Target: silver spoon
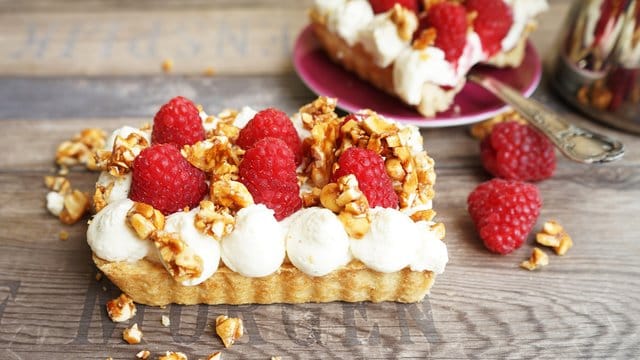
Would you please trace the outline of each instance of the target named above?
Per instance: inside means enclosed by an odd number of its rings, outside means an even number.
[[[604,163],[620,159],[624,154],[624,145],[618,140],[581,128],[569,123],[558,115],[535,100],[525,98],[516,90],[494,78],[478,74],[469,74],[468,78],[492,93],[517,111],[541,132],[548,137],[563,154],[572,160],[583,163]]]

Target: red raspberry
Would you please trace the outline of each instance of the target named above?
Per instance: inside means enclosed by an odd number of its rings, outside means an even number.
[[[286,113],[274,108],[268,108],[257,113],[240,132],[236,144],[246,150],[253,147],[256,142],[267,137],[278,138],[284,141],[295,156],[296,165],[301,163],[303,155],[303,150],[302,143],[292,122]]]
[[[299,194],[300,190],[296,172],[296,167],[293,153],[282,139],[266,137],[256,142],[245,154],[239,166],[240,181],[244,184],[252,195],[256,203],[261,203],[274,211],[276,220],[282,220],[302,207],[302,202]]]
[[[477,11],[477,16],[474,20],[474,29],[480,38],[485,51],[490,56],[500,51],[502,39],[506,36],[513,23],[513,19],[512,12],[508,5],[502,0],[467,0],[465,4],[468,12]]]
[[[129,197],[132,201],[147,203],[166,215],[179,211],[186,207],[196,207],[208,192],[205,173],[191,165],[180,153],[177,147],[172,144],[157,144],[143,150],[135,159],[133,164],[132,183]]]
[[[502,254],[508,254],[522,245],[537,220],[542,203],[537,187],[532,184],[518,181],[495,178],[479,185],[468,197],[468,210],[479,234],[485,245],[490,251]]]
[[[367,149],[352,147],[345,150],[340,156],[338,160],[339,168],[334,172],[332,181],[336,182],[338,178],[346,175],[353,174],[358,181],[360,189],[367,199],[371,208],[378,206],[388,208],[397,208],[399,200],[395,192],[390,178],[386,171],[383,158],[375,152]]]
[[[197,108],[190,100],[179,96],[172,99],[167,103],[163,105],[154,117],[154,121],[152,135],[152,144],[172,143],[180,147],[188,144],[191,145],[197,142],[205,139],[205,131]]]
[[[418,0],[368,0],[371,5],[374,13],[377,14],[382,13],[388,11],[393,8],[396,3],[397,3],[406,8],[413,11],[413,12],[418,13],[419,11],[419,4]]]
[[[416,35],[426,28],[434,28],[436,32],[435,46],[443,50],[448,61],[453,62],[457,61],[462,54],[466,44],[468,26],[466,9],[462,5],[455,3],[442,2],[431,6],[425,16],[421,16],[419,26]]]
[[[521,124],[514,121],[508,121],[495,125],[491,133],[480,143],[482,163],[486,170],[498,178],[526,181],[538,181],[551,177],[556,167],[556,159],[554,147],[550,141],[530,126]]]

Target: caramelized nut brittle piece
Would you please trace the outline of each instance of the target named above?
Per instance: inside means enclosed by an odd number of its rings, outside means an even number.
[[[310,183],[314,186],[321,188],[329,182],[331,176],[331,172],[336,159],[335,152],[336,141],[338,140],[340,123],[337,118],[330,121],[316,123],[311,130],[311,136],[307,139],[310,143],[309,146],[311,161],[307,169],[309,177]]]
[[[418,26],[418,20],[414,12],[402,6],[399,3],[395,3],[390,15],[390,19],[396,26],[398,35],[402,40],[407,41],[411,39],[414,33]]]
[[[123,292],[120,296],[107,302],[106,307],[107,313],[110,319],[114,322],[123,322],[128,320],[135,316],[136,312],[136,308],[135,304],[132,299]]]
[[[148,358],[152,355],[151,354],[149,350],[141,350],[136,354],[136,358],[144,360],[150,359]]]
[[[162,231],[154,231],[150,238],[153,240],[156,247],[159,251],[160,256],[163,261],[168,272],[175,280],[180,282],[196,278],[201,275],[203,267],[203,260],[181,239],[178,234]]]
[[[207,356],[206,360],[220,360],[222,359],[222,355],[220,351],[213,353],[208,356]]]
[[[320,201],[324,207],[338,214],[338,218],[343,224],[348,234],[356,239],[361,238],[369,231],[370,227],[371,221],[368,215],[369,205],[366,198],[359,188],[357,178],[351,174],[339,178],[337,183],[330,183],[324,186],[320,194]]]
[[[195,226],[201,233],[212,235],[215,239],[219,240],[226,235],[233,231],[235,224],[235,219],[229,208],[220,207],[216,207],[212,201],[204,200],[200,204],[200,209],[195,218]]]
[[[495,125],[503,122],[510,121],[515,121],[519,123],[525,125],[529,123],[517,111],[511,110],[500,114],[492,118],[475,124],[470,128],[470,132],[471,136],[478,140],[482,140],[491,133]]]
[[[134,323],[131,327],[127,328],[124,329],[122,336],[125,341],[130,344],[137,344],[141,342],[143,335],[142,331],[138,327],[137,323]]]
[[[125,138],[118,135],[115,139],[112,151],[104,168],[113,176],[122,176],[131,170],[136,156],[144,149],[150,145],[146,138],[137,133],[133,132]],[[101,167],[101,165],[97,165],[97,167]]]
[[[134,204],[127,214],[127,222],[135,232],[140,239],[145,240],[147,239],[156,231],[164,229],[165,221],[164,215],[158,210],[147,204],[139,202],[134,202]]]
[[[568,250],[573,246],[573,242],[571,238],[560,224],[556,220],[551,220],[544,223],[542,232],[536,233],[536,240],[539,244],[552,247],[558,256],[565,255]]]
[[[225,347],[228,348],[234,344],[236,340],[243,336],[244,330],[243,323],[242,319],[238,318],[230,318],[224,315],[219,315],[216,319],[215,327],[217,335],[220,337]]]
[[[64,142],[59,145],[56,151],[56,163],[59,165],[68,166],[72,166],[80,164],[87,164],[88,160],[91,156],[92,152],[105,146],[106,133],[102,129],[92,128],[82,129],[80,133],[74,135],[72,139]]]
[[[337,104],[337,99],[321,96],[312,102],[301,107],[299,110],[304,129],[311,130],[318,123],[328,122],[336,120],[338,117],[335,111]]]
[[[549,262],[548,255],[541,250],[539,248],[535,247],[532,252],[531,256],[528,260],[524,261],[520,264],[521,267],[531,271],[535,270],[540,267],[548,265]]]
[[[192,145],[187,145],[182,149],[181,153],[193,166],[213,175],[213,179],[224,179],[238,180],[238,167],[241,157],[244,153],[244,150],[232,144],[227,136],[215,136],[206,140],[198,142]]]
[[[71,187],[70,183],[68,179],[62,176],[45,176],[44,181],[47,188],[53,191],[61,193],[66,193],[70,191]]]
[[[158,360],[188,360],[188,358],[185,353],[180,352],[166,351],[165,354],[158,357]]]
[[[59,217],[62,222],[66,224],[73,224],[80,220],[89,209],[90,207],[90,199],[89,195],[85,193],[78,190],[74,190],[64,195],[64,207],[60,213]]]

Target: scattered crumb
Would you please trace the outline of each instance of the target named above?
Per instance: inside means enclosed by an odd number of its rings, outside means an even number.
[[[59,233],[59,238],[61,241],[65,241],[69,239],[69,233],[67,231],[63,230],[62,229]]]
[[[536,270],[537,268],[548,265],[549,261],[548,255],[541,250],[537,247],[535,247],[532,252],[531,256],[528,260],[524,261],[520,264],[521,267],[530,271]]]
[[[162,315],[161,320],[162,325],[165,327],[171,326],[170,325],[170,318],[168,316],[164,315]]]
[[[281,360],[281,357],[279,356],[273,356],[272,355],[271,360]]]
[[[554,220],[548,220],[543,225],[543,230],[536,234],[536,242],[542,245],[552,247],[557,255],[563,256],[573,246],[573,242],[570,236],[566,232],[561,224]]]
[[[106,307],[108,315],[113,322],[123,322],[128,320],[132,318],[136,313],[136,307],[133,301],[130,297],[123,293],[119,297],[111,300],[107,302]]]
[[[136,354],[136,358],[140,359],[145,360],[149,358],[151,354],[150,351],[146,350],[142,350]]]
[[[221,360],[222,358],[221,352],[216,352],[208,356],[205,360]]]
[[[134,323],[131,327],[127,328],[124,329],[122,336],[125,341],[130,344],[137,344],[141,342],[143,335],[142,331],[138,327],[137,323]]]
[[[103,286],[102,289],[103,292],[106,292],[107,290],[106,286]]]
[[[57,174],[60,176],[64,176],[68,175],[69,171],[68,167],[64,166],[61,166],[58,171]]]
[[[165,73],[168,73],[172,71],[174,64],[172,59],[168,58],[164,60],[163,61],[161,65],[162,69]]]
[[[242,319],[238,318],[230,318],[224,315],[221,315],[216,318],[215,329],[217,334],[221,339],[225,347],[228,348],[233,345],[236,340],[243,336],[244,331]]]
[[[158,360],[188,360],[187,356],[183,353],[181,352],[173,352],[167,351],[166,353],[158,358]]]
[[[212,76],[216,73],[214,68],[210,66],[206,68],[205,69],[203,73],[206,76]]]
[[[95,280],[98,281],[100,281],[102,279],[103,275],[101,272],[97,272],[95,276]]]

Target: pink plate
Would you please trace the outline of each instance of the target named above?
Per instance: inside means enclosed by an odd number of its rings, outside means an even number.
[[[355,112],[364,108],[370,108],[387,117],[420,127],[442,127],[468,124],[484,120],[504,111],[507,107],[503,102],[476,84],[468,82],[457,96],[451,109],[428,118],[422,116],[416,110],[397,99],[374,87],[331,61],[321,48],[314,35],[311,26],[307,26],[297,38],[293,53],[293,63],[298,74],[306,85],[317,94],[339,98],[338,106],[348,112]],[[542,71],[541,61],[533,46],[528,42],[524,62],[517,68],[501,69],[479,65],[474,67],[474,71],[494,77],[518,90],[526,96],[530,96],[539,84]],[[460,111],[454,112],[454,107]]]

